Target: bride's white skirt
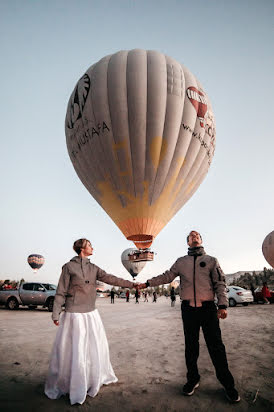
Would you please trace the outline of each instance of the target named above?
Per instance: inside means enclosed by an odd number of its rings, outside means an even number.
[[[87,394],[94,398],[102,385],[119,381],[114,373],[109,356],[109,349],[104,327],[97,309],[87,313],[73,313],[65,312],[61,315],[58,329],[51,356],[48,375],[45,386],[45,394],[51,399],[56,399],[65,394],[69,394],[71,405],[77,403],[82,404],[85,400]]]

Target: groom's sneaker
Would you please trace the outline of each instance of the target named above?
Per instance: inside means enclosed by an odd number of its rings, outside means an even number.
[[[195,389],[199,387],[199,381],[195,382],[197,383],[187,382],[183,387],[183,394],[187,396],[189,396],[193,395],[193,394],[195,390]]]
[[[224,388],[227,399],[231,402],[235,403],[240,401],[240,397],[237,390],[233,387],[234,388],[229,388],[231,389]]]

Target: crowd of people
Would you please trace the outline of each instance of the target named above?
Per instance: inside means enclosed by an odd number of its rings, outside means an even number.
[[[158,295],[156,291],[141,291],[137,288],[134,293],[134,295],[135,303],[139,303],[139,299],[143,299],[143,302],[149,302],[149,298],[150,296],[151,300],[152,303],[157,302]],[[173,307],[175,306],[176,296],[175,288],[173,286],[170,291],[170,293],[166,292],[164,296],[171,299],[171,306]],[[114,303],[114,299],[115,293],[112,289],[110,293],[111,303]],[[126,302],[130,302],[130,292],[127,288],[126,293]]]
[[[260,299],[258,299],[258,295],[255,293],[255,289],[252,283],[250,286],[250,290],[252,293],[255,303],[260,303],[261,301],[265,304],[269,304],[272,297],[271,293],[268,287],[267,282],[263,282],[263,286],[260,293],[262,295]],[[134,293],[135,303],[139,303],[139,300],[142,296],[144,302],[149,302],[148,297],[151,297],[151,302],[157,302],[157,297],[163,295],[163,293],[160,294],[155,291],[150,291],[144,290],[146,291],[141,291],[137,289]],[[171,307],[175,306],[176,299],[176,295],[179,296],[179,291],[172,286],[169,292],[167,289],[164,294],[165,298],[170,298],[171,303]],[[126,290],[126,302],[130,302],[130,290]],[[114,297],[115,293],[113,289],[110,294],[111,299],[111,303],[114,303]]]

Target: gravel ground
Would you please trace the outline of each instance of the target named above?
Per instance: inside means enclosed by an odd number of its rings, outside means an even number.
[[[138,306],[133,299],[127,304],[124,299],[116,299],[112,306],[109,299],[97,298],[97,306],[105,326],[110,348],[111,361],[119,383],[102,387],[98,395],[94,398],[87,397],[85,404],[71,406],[67,396],[54,400],[47,399],[43,391],[52,346],[56,332],[49,313],[46,309],[31,310],[22,308],[16,311],[10,311],[1,306],[0,311],[1,354],[0,361],[1,370],[0,379],[0,405],[3,412],[15,411],[26,412],[46,411],[57,412],[80,410],[85,411],[115,412],[184,411],[198,412],[205,411],[274,411],[273,332],[274,305],[253,305],[229,308],[229,317],[221,322],[222,333],[227,352],[230,369],[233,374],[242,399],[239,404],[231,405],[226,399],[222,388],[217,380],[201,332],[200,339],[199,369],[201,377],[201,384],[192,397],[183,397],[182,392],[186,372],[184,360],[184,340],[179,302],[177,298],[175,308],[171,308],[169,299],[162,297],[156,303],[140,301]]]

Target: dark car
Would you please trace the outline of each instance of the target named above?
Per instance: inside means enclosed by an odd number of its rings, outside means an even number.
[[[262,286],[261,286],[257,288],[256,288],[254,292],[255,301],[257,302],[261,302],[265,301],[263,299],[262,290]],[[271,297],[267,298],[271,303],[274,303],[274,291],[272,290],[270,290]]]

